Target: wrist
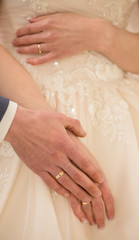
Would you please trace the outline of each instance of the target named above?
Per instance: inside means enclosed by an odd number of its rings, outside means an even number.
[[[94,50],[101,53],[105,55],[107,52],[111,51],[111,50],[113,47],[117,27],[113,25],[113,24],[106,20],[98,18],[94,19],[90,19],[92,20],[91,29],[92,29],[91,32],[92,38],[91,36],[90,41],[91,39],[90,46],[91,49],[88,50]]]
[[[12,144],[15,138],[17,138],[17,136],[21,136],[20,135],[21,130],[22,132],[24,131],[24,127],[27,125],[26,120],[27,118],[28,120],[28,114],[32,115],[32,111],[24,108],[20,106],[18,106],[17,109],[15,116],[8,131],[6,136],[4,140]]]

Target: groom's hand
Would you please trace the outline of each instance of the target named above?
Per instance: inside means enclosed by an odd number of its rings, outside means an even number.
[[[95,183],[102,183],[103,179],[102,174],[100,168],[95,166],[88,158],[82,155],[68,135],[66,129],[70,130],[76,135],[80,137],[84,137],[85,133],[80,124],[79,121],[68,117],[62,114],[54,112],[38,111],[40,110],[33,111],[20,107],[18,107],[17,113],[5,139],[6,141],[10,142],[12,146],[17,154],[30,169],[41,177],[47,185],[58,193],[64,196],[69,197],[71,191],[80,201],[90,202],[92,198],[97,198],[101,196],[101,192]],[[62,176],[59,175],[60,172]]]

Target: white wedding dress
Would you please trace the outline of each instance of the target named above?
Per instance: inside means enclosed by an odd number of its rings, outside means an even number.
[[[78,13],[93,17],[99,17],[107,19],[122,28],[126,27],[135,0],[24,0],[1,0],[0,26],[2,27],[1,34],[1,42],[20,63],[29,71],[39,87],[42,93],[53,108],[70,116],[79,119],[87,132],[87,137],[84,142],[97,159],[105,173],[107,178],[115,200],[115,219],[111,221],[106,220],[106,227],[102,230],[98,230],[97,227],[92,227],[88,224],[84,225],[75,217],[67,200],[56,194],[45,185],[41,179],[27,168],[20,160],[11,148],[9,144],[5,143],[1,144],[0,149],[0,239],[3,240],[139,240],[139,190],[138,186],[139,182],[139,81],[136,76],[129,73],[126,73],[104,56],[94,51],[87,51],[72,57],[38,66],[30,66],[24,60],[28,57],[16,53],[16,50],[11,43],[18,28],[28,23],[27,17],[62,11],[66,11]]]

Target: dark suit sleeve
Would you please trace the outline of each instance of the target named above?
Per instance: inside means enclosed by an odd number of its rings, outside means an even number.
[[[1,121],[8,107],[9,103],[9,99],[5,98],[1,96],[0,97],[0,121]]]

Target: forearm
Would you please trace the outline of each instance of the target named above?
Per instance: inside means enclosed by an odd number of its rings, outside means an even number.
[[[0,95],[6,97],[24,107],[31,109],[39,109],[50,110],[50,107],[41,94],[38,88],[27,71],[1,46],[0,47],[0,56],[2,56],[0,59]]]
[[[106,57],[116,64],[122,69],[125,71],[139,74],[139,34],[131,33],[124,29],[121,29],[117,27],[106,21],[103,21],[103,25],[102,29],[103,29],[100,34],[100,40],[99,42],[98,51],[105,55]]]

